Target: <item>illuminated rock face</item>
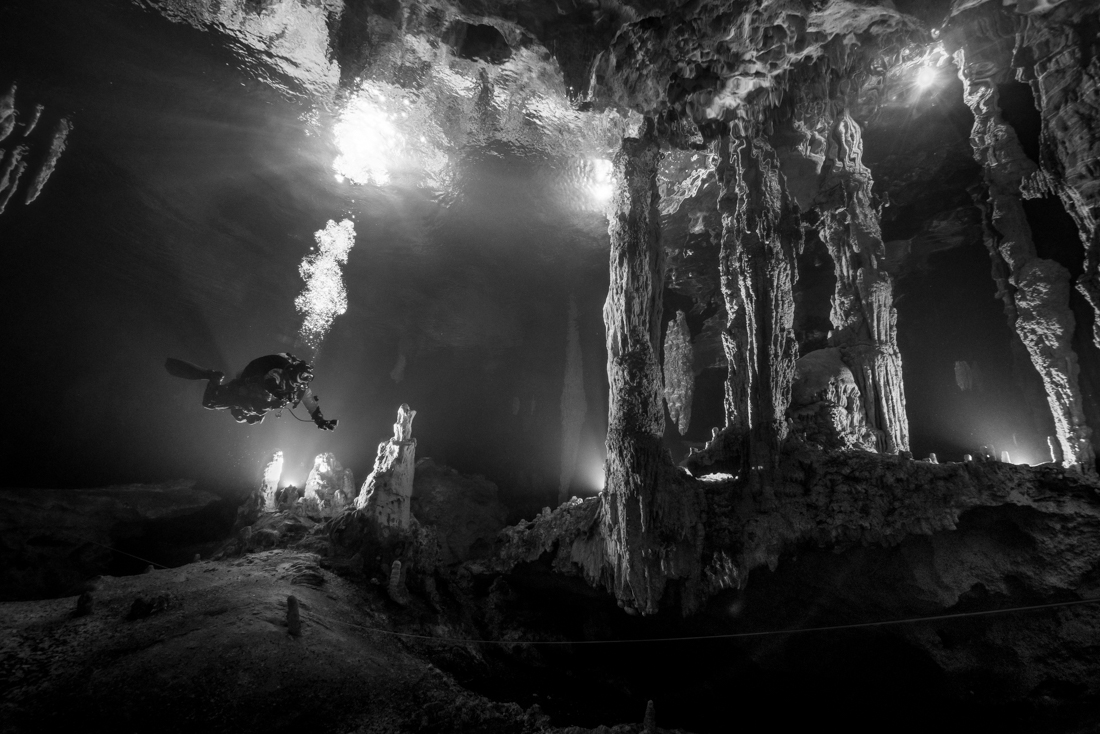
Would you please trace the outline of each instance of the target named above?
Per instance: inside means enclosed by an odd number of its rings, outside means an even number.
[[[277,451],[264,469],[263,478],[260,490],[263,502],[263,509],[268,512],[273,512],[277,510],[276,495],[282,472],[284,459],[282,451]]]
[[[365,481],[355,502],[356,509],[375,522],[381,531],[394,530],[403,531],[409,528],[411,517],[411,502],[415,469],[415,457],[416,441],[412,436],[412,420],[416,413],[403,403],[399,410],[393,438],[379,444],[378,451],[373,470]]]
[[[862,163],[863,146],[860,128],[845,110],[838,116],[829,132],[822,176],[814,206],[823,214],[820,235],[834,262],[836,289],[832,302],[830,346],[838,347],[862,394],[865,421],[877,435],[876,447],[880,451],[895,453],[909,450],[909,428],[903,387],[901,357],[897,344],[897,312],[893,305],[893,281],[884,268],[886,255],[882,240],[878,213],[873,203],[871,171]]]
[[[304,495],[301,501],[307,513],[316,513],[323,517],[330,517],[340,513],[349,506],[354,496],[354,478],[351,470],[344,468],[332,453],[326,452],[316,456],[310,473],[307,478],[304,489]]]
[[[682,436],[686,434],[690,425],[692,403],[694,392],[694,355],[689,328],[683,311],[678,311],[675,320],[669,322],[666,333],[663,352],[664,396],[670,418]]]
[[[725,138],[719,165],[720,196],[719,209],[722,215],[722,236],[719,268],[727,321],[722,339],[729,368],[725,396],[726,421],[725,436],[740,446],[740,464],[757,478],[773,469],[779,447],[787,433],[786,414],[798,351],[793,329],[794,308],[793,282],[797,274],[794,266],[795,248],[800,238],[797,215],[782,184],[776,154],[766,140],[755,138]]]
[[[987,245],[999,276],[998,287],[1010,323],[1026,349],[1043,382],[1065,465],[1092,467],[1096,459],[1090,442],[1091,430],[1085,421],[1077,357],[1071,343],[1076,322],[1069,306],[1069,273],[1058,263],[1038,257],[1032,231],[1020,200],[1025,196],[1036,196],[1047,185],[1044,173],[1027,157],[1013,128],[1003,119],[998,101],[997,85],[1012,79],[1012,56],[1015,39],[1015,22],[997,8],[987,5],[957,17],[953,29],[957,44],[956,59],[964,84],[966,101],[975,116],[971,139],[975,158],[983,167],[986,190]]]
[[[603,550],[594,553],[608,560],[610,586],[622,605],[654,613],[670,580],[678,579],[691,588],[698,580],[702,529],[696,483],[671,463],[661,444],[664,426],[659,355],[663,277],[663,253],[659,236],[656,175],[660,152],[648,128],[640,139],[627,138],[615,158],[616,186],[609,227],[611,245],[609,293],[604,308],[610,389],[605,492],[600,495]]]
[[[839,348],[827,348],[807,353],[796,362],[789,415],[792,423],[792,433],[812,444],[823,448],[876,450],[876,436],[866,423],[862,393],[851,371],[843,360]]]

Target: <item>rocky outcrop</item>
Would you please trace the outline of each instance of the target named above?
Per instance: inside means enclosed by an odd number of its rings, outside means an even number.
[[[694,354],[690,330],[683,311],[678,311],[675,319],[668,323],[664,341],[663,356],[664,396],[669,416],[681,435],[686,434],[690,425],[695,378],[694,367]]]
[[[79,593],[85,581],[97,575],[124,570],[116,561],[129,559],[115,552],[142,544],[160,551],[161,562],[190,560],[197,546],[221,539],[219,534],[230,531],[234,508],[216,495],[196,488],[193,480],[156,485],[132,485],[95,489],[0,489],[0,601],[40,598]],[[134,560],[142,569],[147,562]]]
[[[493,546],[496,535],[506,525],[507,509],[500,500],[497,485],[479,476],[466,476],[426,458],[417,462],[412,500],[412,514],[420,524],[433,529],[440,542],[442,564],[452,564],[486,557]]]
[[[409,529],[411,517],[411,500],[414,482],[416,441],[412,436],[412,422],[416,412],[403,403],[398,410],[398,419],[394,426],[394,437],[379,444],[373,471],[366,479],[354,504],[360,513],[384,531],[400,532]]]
[[[1040,258],[1020,199],[1038,194],[1046,184],[1042,171],[1026,155],[1013,128],[1004,121],[999,105],[997,85],[1011,79],[1011,56],[1015,22],[998,8],[986,5],[953,18],[951,41],[965,89],[965,99],[975,116],[971,139],[976,159],[983,167],[987,199],[983,202],[987,223],[987,246],[994,260],[994,272],[1004,272],[997,285],[1010,323],[1026,349],[1043,382],[1066,466],[1080,466],[1092,471],[1095,460],[1078,380],[1079,366],[1071,343],[1076,322],[1069,306],[1069,273],[1058,263]]]
[[[1100,554],[1100,484],[1059,468],[1018,466],[995,461],[937,464],[861,451],[825,452],[790,442],[774,484],[774,497],[765,501],[756,497],[749,484],[724,474],[702,478],[706,522],[699,527],[705,542],[703,556],[692,560],[704,566],[702,583],[693,589],[698,596],[689,604],[681,595],[680,605],[697,609],[707,598],[727,588],[743,588],[754,569],[773,569],[808,544],[842,553],[853,548],[888,548],[928,537],[949,555],[937,562],[935,576],[907,594],[907,603],[924,610],[951,608],[974,586],[1009,593],[1017,576],[1039,596],[1088,593]],[[591,535],[599,520],[598,500],[575,501],[532,522],[504,530],[497,569],[543,557],[560,573],[582,576],[594,584],[607,577],[600,566],[609,562]],[[996,561],[997,556],[965,549],[953,542],[965,519],[985,513],[1001,514],[1028,537],[1014,542],[1016,561]]]
[[[656,175],[660,154],[651,123],[647,123],[640,138],[626,138],[614,161],[617,186],[610,211],[610,288],[604,308],[610,389],[605,491],[601,495],[601,530],[609,567],[602,570],[620,603],[649,612],[656,611],[670,579],[684,579],[688,585],[699,570],[695,560],[701,539],[700,508],[694,483],[670,461],[660,442],[665,428],[659,356],[663,278],[663,252],[660,241]]]

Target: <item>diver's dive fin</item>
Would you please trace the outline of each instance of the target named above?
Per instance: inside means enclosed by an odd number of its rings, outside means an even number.
[[[168,358],[165,363],[165,367],[169,374],[179,378],[191,380],[198,380],[209,379],[215,374],[214,370],[205,369],[191,363],[181,360],[173,358]]]

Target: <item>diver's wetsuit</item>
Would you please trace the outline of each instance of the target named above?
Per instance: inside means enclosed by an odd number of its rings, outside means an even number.
[[[237,378],[223,383],[223,374],[214,370],[206,370],[179,360],[169,359],[165,366],[171,374],[188,379],[208,379],[208,383],[203,397],[203,407],[214,410],[228,409],[238,422],[250,424],[260,423],[268,412],[303,403],[318,427],[323,430],[334,430],[337,420],[327,421],[322,417],[317,398],[310,391],[309,382],[313,377],[310,365],[287,352],[258,358],[249,363]]]

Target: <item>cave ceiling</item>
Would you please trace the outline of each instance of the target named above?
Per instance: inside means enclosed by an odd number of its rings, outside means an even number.
[[[357,184],[403,184],[437,191],[444,201],[473,184],[462,161],[493,157],[533,164],[548,195],[589,210],[592,190],[609,186],[610,161],[624,136],[635,134],[644,116],[655,119],[665,152],[658,175],[669,291],[692,300],[692,312],[716,323],[722,308],[716,264],[720,228],[715,140],[724,133],[769,135],[783,159],[784,145],[801,166],[822,158],[830,120],[846,109],[864,130],[864,160],[874,175],[889,269],[897,277],[926,268],[929,255],[982,240],[981,216],[972,198],[981,173],[970,150],[971,115],[962,101],[962,87],[944,41],[950,42],[950,18],[982,4],[982,0],[769,0],[661,2],[642,0],[562,0],[535,2],[477,0],[137,0],[162,16],[222,35],[267,85],[314,105],[308,123],[356,142],[342,147],[334,166],[338,179]],[[701,367],[724,367],[716,328],[703,327],[695,338]],[[805,212],[811,210],[815,171],[785,169],[789,188]],[[1060,2],[1021,0],[1014,9],[1018,14],[1043,14]],[[919,67],[935,68],[938,82],[925,88],[915,82]]]

